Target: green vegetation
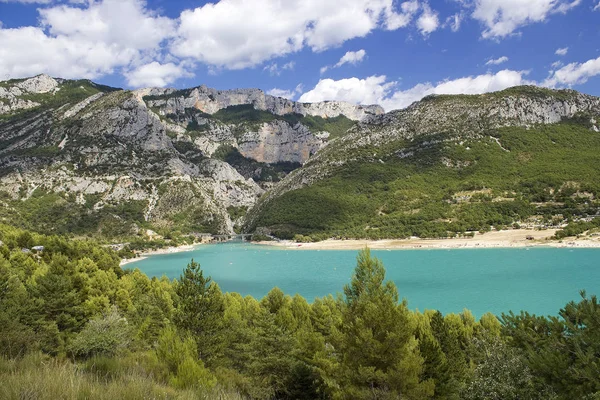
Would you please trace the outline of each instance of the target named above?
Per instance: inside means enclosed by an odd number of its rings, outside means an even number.
[[[158,398],[173,399],[502,399],[596,399],[600,394],[600,307],[595,296],[582,295],[582,301],[569,303],[556,317],[540,317],[523,312],[505,314],[499,319],[488,313],[477,322],[469,312],[444,315],[435,311],[411,312],[394,284],[386,281],[384,265],[366,250],[359,253],[356,268],[342,295],[319,298],[310,304],[300,296],[289,297],[276,288],[261,300],[223,292],[192,260],[178,280],[149,278],[139,271],[121,270],[117,254],[90,241],[74,241],[55,236],[44,236],[5,226],[0,228],[0,399]],[[34,245],[46,246],[40,253],[21,251]]]
[[[307,187],[285,193],[265,206],[249,231],[257,227],[270,227],[277,236],[289,238],[299,233],[317,240],[329,237],[364,238],[445,237],[525,222],[536,216],[540,226],[597,214],[600,207],[600,184],[597,178],[600,173],[600,136],[581,123],[584,118],[529,129],[513,127],[494,130],[489,138],[466,139],[450,134],[429,135],[379,146],[367,146],[352,150],[351,154],[340,154],[334,144],[324,150],[332,160],[345,159],[353,160],[332,169],[329,176]]]
[[[12,119],[15,117],[20,117],[24,114],[29,116],[33,113],[39,113],[51,109],[57,108],[68,103],[75,104],[91,96],[100,92],[106,93],[120,91],[121,89],[111,87],[98,84],[88,80],[67,80],[59,84],[59,90],[46,93],[26,93],[19,97],[25,100],[29,100],[40,104],[41,105],[33,109],[23,110],[19,110],[13,113],[0,115],[0,121],[4,119]],[[14,81],[8,81],[11,83]]]
[[[92,196],[84,205],[76,202],[75,195],[70,193],[62,193],[48,192],[42,189],[36,189],[30,197],[25,200],[11,200],[7,195],[0,198],[3,202],[3,213],[1,222],[8,223],[38,232],[56,234],[67,234],[84,235],[94,233],[107,238],[116,238],[130,235],[134,224],[140,227],[150,227],[144,217],[144,211],[148,202],[134,200],[117,204],[107,204],[102,209],[96,210],[91,209],[95,203]]]
[[[327,131],[331,134],[331,138],[342,136],[350,128],[355,125],[355,122],[342,115],[331,118],[323,118],[319,116],[304,116],[300,114],[294,114],[276,115],[269,112],[255,109],[252,104],[244,105],[230,106],[215,113],[210,117],[228,124],[253,123],[260,123],[271,122],[277,120],[282,120],[287,122],[292,126],[301,123],[309,128],[313,132]]]
[[[269,112],[255,109],[252,104],[244,105],[230,106],[224,109],[218,111],[210,117],[228,124],[268,123],[277,120],[283,120],[293,126],[299,123],[304,125],[314,132],[328,131],[331,135],[330,138],[341,137],[349,129],[356,124],[355,122],[342,115],[331,118],[323,118],[319,116],[304,116],[300,114],[294,114],[276,115]]]
[[[475,95],[468,95],[464,94],[456,95],[429,95],[422,99],[422,101],[435,102],[459,100],[475,103],[480,103],[482,99],[499,99],[511,96],[516,97],[526,97],[534,99],[542,99],[553,98],[559,100],[569,100],[573,98],[575,92],[571,90],[556,90],[535,86],[515,86],[500,91]]]

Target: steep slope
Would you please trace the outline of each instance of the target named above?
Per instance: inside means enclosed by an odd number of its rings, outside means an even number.
[[[42,75],[33,78],[0,82],[0,203],[2,220],[40,231],[55,231],[79,234],[101,234],[111,237],[137,234],[148,228],[166,232],[174,230],[230,234],[262,193],[291,171],[299,167],[327,143],[330,137],[341,135],[359,119],[383,113],[380,107],[361,107],[343,103],[301,104],[268,96],[257,90],[219,92],[203,87],[181,91],[170,89],[151,89],[128,91],[102,86],[89,81],[69,81]]]
[[[314,239],[329,237],[377,238],[418,236],[425,237],[443,237],[474,230],[482,230],[517,223],[534,225],[559,224],[571,216],[584,216],[598,213],[600,189],[600,132],[600,99],[568,90],[558,91],[532,87],[517,87],[500,92],[474,96],[431,96],[405,109],[366,119],[345,136],[323,149],[302,168],[290,174],[273,190],[263,197],[247,218],[245,230],[270,231],[281,237],[291,237],[297,234],[309,235]]]

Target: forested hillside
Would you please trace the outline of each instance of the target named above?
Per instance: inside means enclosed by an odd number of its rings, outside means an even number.
[[[192,260],[178,280],[150,278],[136,270],[121,270],[118,255],[92,241],[74,241],[56,236],[46,236],[0,225],[0,398],[5,399],[149,399],[462,399],[600,399],[600,307],[595,296],[582,296],[581,302],[568,304],[553,317],[533,316],[524,312],[496,317],[488,313],[477,320],[469,313],[443,315],[435,311],[411,312],[409,299],[403,302],[394,284],[385,280],[385,267],[366,250],[359,253],[353,277],[340,295],[320,298],[311,303],[299,296],[289,297],[276,288],[261,300],[233,293],[222,293],[218,285],[203,274],[199,265]]]
[[[251,211],[246,221],[246,231],[259,229],[289,240],[299,234],[305,240],[320,240],[332,237],[376,239],[418,237],[451,237],[469,232],[518,226],[538,227],[558,227],[581,219],[592,218],[600,213],[600,135],[597,123],[600,118],[600,103],[597,98],[583,96],[573,91],[550,91],[542,88],[522,87],[484,95],[470,96],[433,96],[411,106],[361,123],[342,138],[323,149],[302,168],[292,173],[273,190],[265,195]]]

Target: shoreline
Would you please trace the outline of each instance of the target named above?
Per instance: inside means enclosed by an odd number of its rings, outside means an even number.
[[[567,238],[562,241],[551,239],[558,229],[540,230],[518,229],[514,230],[508,230],[487,232],[483,234],[478,233],[472,238],[424,239],[419,238],[403,239],[363,240],[343,240],[329,239],[324,241],[311,243],[298,243],[291,241],[274,242],[266,241],[257,243],[257,244],[283,248],[289,250],[359,250],[365,247],[375,250],[463,249],[515,248],[545,247],[560,248],[600,248],[600,238]]]
[[[126,265],[134,263],[146,259],[151,256],[169,254],[185,252],[194,250],[198,247],[204,245],[201,243],[195,243],[197,244],[189,245],[173,246],[171,247],[153,250],[143,252],[139,254],[137,258],[123,259],[120,262],[120,266],[122,267]]]
[[[324,241],[311,243],[299,243],[291,241],[273,241],[247,242],[250,244],[273,247],[285,250],[358,250],[368,247],[373,250],[408,250],[473,249],[508,248],[531,248],[536,247],[559,248],[600,248],[600,237],[592,238],[567,238],[562,241],[551,239],[558,229],[539,230],[517,229],[515,230],[508,230],[487,232],[483,234],[477,233],[471,238],[424,239],[420,238],[402,239],[384,239],[380,240],[354,239],[328,239]],[[152,256],[192,251],[207,243],[192,244],[147,251],[139,254],[137,258],[122,259],[120,263],[121,267],[146,259]],[[527,237],[534,237],[528,240]]]

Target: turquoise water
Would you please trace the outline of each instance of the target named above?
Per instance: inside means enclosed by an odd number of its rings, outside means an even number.
[[[579,290],[584,289],[590,294],[600,294],[600,249],[520,248],[522,249],[424,250],[373,251],[372,253],[383,261],[387,271],[387,279],[395,281],[401,297],[406,298],[411,309],[438,309],[444,313],[459,312],[468,307],[477,317],[488,311],[498,314],[511,310],[518,311],[524,309],[534,314],[555,315],[568,301],[579,299]],[[286,250],[272,247],[238,243],[227,243],[216,245],[206,245],[189,252],[153,256],[127,266],[139,269],[150,276],[178,277],[192,257],[201,264],[202,269],[216,281],[224,292],[235,292],[261,298],[275,285],[291,296],[298,293],[309,300],[342,291],[345,284],[349,282],[356,263],[357,251]]]

